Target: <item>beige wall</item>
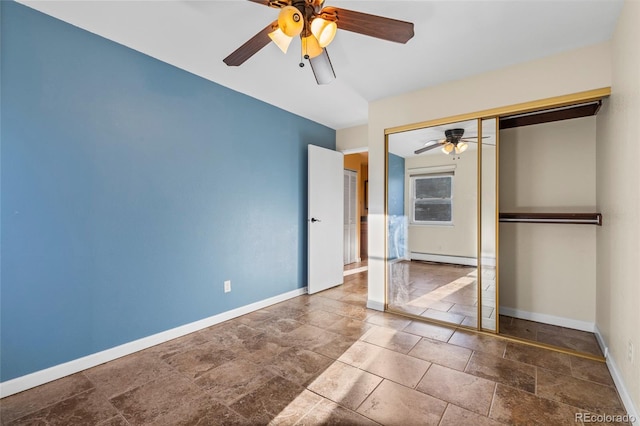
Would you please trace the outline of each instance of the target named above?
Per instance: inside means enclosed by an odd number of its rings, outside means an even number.
[[[344,152],[344,151],[364,149],[368,148],[368,126],[365,125],[336,130],[336,150]]]
[[[405,159],[405,211],[408,216],[411,210],[411,192],[410,177],[411,169],[442,166],[455,166],[453,193],[453,225],[408,225],[408,244],[410,252],[476,258],[477,248],[477,194],[477,150],[469,150],[464,153],[454,162],[451,157],[444,154],[409,157]]]
[[[500,231],[500,306],[521,311],[572,320],[558,325],[568,325],[592,331],[595,321],[596,227],[592,225],[501,223]],[[596,196],[595,142],[596,136],[596,117],[581,118],[504,130],[500,132],[500,212],[594,212]]]
[[[384,196],[384,130],[388,128],[492,108],[604,87],[611,85],[611,60],[609,43],[603,43],[498,70],[461,80],[447,83],[400,96],[379,100],[369,104],[368,140],[369,146],[369,185],[370,195],[369,218],[369,306],[382,309],[384,302],[384,249],[385,245]]]
[[[603,213],[604,225],[597,230],[597,283],[596,324],[603,336],[610,353],[609,362],[615,363],[636,407],[636,415],[640,405],[640,283],[638,271],[640,255],[640,74],[640,2],[626,0],[612,42],[612,95],[597,117],[597,208]],[[628,341],[634,343],[634,362],[630,362],[627,357]]]

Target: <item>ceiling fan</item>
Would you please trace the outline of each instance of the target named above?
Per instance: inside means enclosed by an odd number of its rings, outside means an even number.
[[[453,129],[449,129],[445,130],[445,137],[444,139],[428,141],[425,146],[415,151],[414,154],[420,154],[438,147],[441,147],[443,152],[446,154],[452,153],[459,154],[465,151],[468,147],[468,142],[477,143],[478,136],[463,137],[465,129],[460,128]],[[489,137],[484,135],[483,139]]]
[[[333,39],[338,28],[344,30],[399,43],[405,43],[414,36],[413,23],[335,7],[322,7],[324,0],[248,0],[267,6],[280,9],[278,19],[272,22],[223,60],[229,66],[239,66],[272,41],[285,53],[294,37],[300,36],[301,40],[302,56],[310,62],[312,70],[318,84],[328,84],[336,78],[326,47]],[[305,66],[301,60],[300,67]]]

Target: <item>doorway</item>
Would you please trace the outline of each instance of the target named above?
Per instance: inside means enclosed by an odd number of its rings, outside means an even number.
[[[367,270],[368,251],[367,248],[367,237],[368,229],[367,225],[368,209],[368,151],[355,152],[345,153],[344,158],[345,180],[345,203],[344,207],[345,227],[345,251],[344,274],[349,275]],[[347,200],[347,188],[349,193],[353,189],[355,200],[355,207],[349,207]],[[351,255],[347,257],[347,249],[351,249]],[[348,225],[348,218],[354,222]],[[349,178],[346,177],[349,172]]]

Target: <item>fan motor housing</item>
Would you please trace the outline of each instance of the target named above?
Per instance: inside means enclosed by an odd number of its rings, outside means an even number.
[[[448,141],[459,141],[462,137],[464,134],[464,129],[458,128],[454,129],[451,129],[445,130],[445,136]]]

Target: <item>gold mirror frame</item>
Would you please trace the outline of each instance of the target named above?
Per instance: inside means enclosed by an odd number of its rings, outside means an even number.
[[[498,271],[499,261],[499,231],[498,214],[496,214],[495,234],[496,268],[496,318],[495,331],[486,331],[482,329],[481,312],[482,295],[478,294],[478,310],[480,314],[476,328],[469,327],[401,312],[389,311],[388,299],[389,295],[388,234],[388,202],[389,190],[388,186],[389,172],[389,135],[424,128],[471,120],[478,120],[478,139],[482,139],[482,120],[495,118],[497,130],[499,129],[499,120],[503,116],[519,114],[547,109],[573,105],[602,99],[611,95],[611,87],[597,89],[506,106],[431,120],[385,129],[385,174],[384,197],[385,237],[384,242],[385,264],[384,273],[385,311],[456,329],[472,330],[480,334],[489,334],[506,340],[513,341],[604,362],[605,358],[560,347],[499,334],[499,275]],[[481,233],[480,224],[482,168],[482,144],[478,143],[478,156],[477,178],[478,226],[476,231],[478,236],[478,253],[481,253]],[[496,180],[496,212],[499,212],[499,136],[496,130],[496,168],[495,172]],[[481,292],[481,276],[478,272],[478,292]],[[480,271],[480,260],[478,267]]]

